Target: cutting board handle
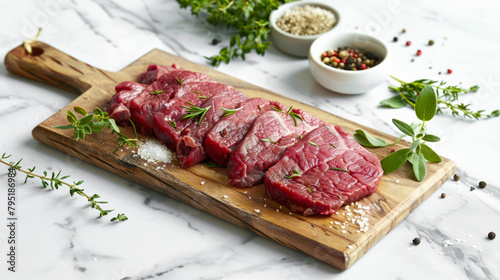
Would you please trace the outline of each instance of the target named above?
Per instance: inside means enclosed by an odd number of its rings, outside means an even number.
[[[52,47],[44,43],[38,41],[31,44],[32,50],[32,54],[28,54],[23,45],[18,46],[9,52],[5,58],[5,66],[8,71],[15,74],[72,92],[79,95],[88,90],[94,83],[92,82],[103,76],[110,80],[114,73],[109,72],[96,68],[76,59],[71,56]]]

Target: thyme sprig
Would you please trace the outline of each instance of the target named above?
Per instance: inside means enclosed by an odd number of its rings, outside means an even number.
[[[70,183],[63,181],[71,176],[68,175],[62,176],[60,171],[56,173],[52,171],[50,175],[48,171],[42,171],[43,175],[41,175],[34,173],[35,167],[24,169],[22,168],[21,163],[22,159],[16,162],[14,161],[5,161],[12,156],[3,153],[0,160],[0,163],[9,166],[9,171],[17,172],[18,171],[26,174],[24,184],[30,179],[39,178],[41,181],[43,188],[51,187],[51,189],[56,190],[63,185],[69,187],[69,192],[72,197],[76,194],[86,198],[91,208],[97,210],[99,213],[99,218],[107,215],[115,210],[106,210],[102,208],[101,204],[106,204],[109,202],[97,200],[101,197],[94,193],[91,197],[85,193],[83,189],[79,187],[84,181],[82,180]],[[123,213],[114,217],[110,220],[111,222],[118,221],[125,221],[129,218]]]
[[[120,130],[114,119],[110,118],[108,113],[103,111],[99,108],[96,107],[92,113],[87,112],[85,109],[79,106],[74,106],[74,111],[78,114],[84,117],[79,118],[70,110],[67,111],[66,119],[71,124],[60,126],[54,126],[54,128],[66,130],[69,129],[74,129],[74,137],[76,141],[80,140],[84,140],[86,135],[92,134],[94,132],[101,132],[105,128],[109,128],[112,134],[117,134],[117,141],[119,144],[114,151],[115,152],[124,145],[137,146],[141,141],[137,139],[137,134],[135,126],[133,122],[129,120],[132,126],[134,132],[135,138],[130,138],[120,132]]]
[[[196,106],[195,106],[192,102],[188,101],[185,102],[192,106],[180,106],[187,109],[186,111],[187,113],[181,118],[184,119],[188,119],[191,121],[197,122],[199,124],[202,120],[207,111],[212,107],[210,106],[203,108]]]
[[[476,119],[496,117],[500,116],[500,110],[495,110],[488,114],[483,110],[474,111],[469,108],[470,104],[456,103],[461,95],[478,92],[479,86],[475,85],[468,88],[463,88],[456,85],[446,85],[446,82],[427,79],[422,79],[407,83],[392,76],[390,76],[401,84],[399,87],[388,86],[392,91],[398,93],[398,95],[381,101],[381,105],[390,108],[400,108],[405,106],[408,104],[414,107],[419,93],[427,86],[434,88],[436,92],[438,105],[436,109],[436,113],[441,114],[444,110],[448,109],[451,113],[453,117],[457,117],[461,116],[465,118],[472,118]]]
[[[292,170],[292,174],[290,175],[285,175],[284,178],[286,179],[290,179],[295,177],[300,176],[300,172],[296,170]]]

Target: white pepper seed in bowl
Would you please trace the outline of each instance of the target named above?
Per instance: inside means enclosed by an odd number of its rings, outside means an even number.
[[[328,10],[310,5],[303,6],[297,6],[285,12],[276,22],[277,26],[286,32],[296,35],[315,35],[323,33],[333,28],[336,21],[334,14]]]

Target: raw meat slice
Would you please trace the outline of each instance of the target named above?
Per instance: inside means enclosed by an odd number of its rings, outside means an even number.
[[[205,74],[183,70],[174,70],[165,74],[147,88],[130,102],[130,106],[131,118],[136,126],[137,131],[145,135],[153,135],[153,126],[152,126],[154,114],[167,104],[171,98],[188,94],[194,95],[195,97],[189,96],[189,98],[199,98],[202,93],[198,90],[203,90],[207,84],[218,84]]]
[[[230,154],[243,139],[253,125],[257,117],[268,111],[273,110],[272,107],[277,108],[280,110],[286,111],[287,107],[276,101],[270,101],[263,98],[253,98],[242,103],[241,108],[233,114],[222,119],[215,125],[207,135],[205,141],[205,145],[206,151],[209,157],[220,166],[226,166]]]
[[[115,119],[116,123],[120,125],[129,125],[128,119],[130,119],[131,115],[129,107],[130,101],[142,92],[147,86],[139,83],[131,82],[125,81],[127,82],[122,82],[115,87],[116,93],[112,98],[110,102],[110,106],[108,112],[111,118]]]
[[[182,119],[186,112],[186,108],[181,106],[190,106],[189,102],[196,106],[200,106],[213,96],[227,92],[235,92],[236,90],[229,86],[217,83],[200,82],[198,83],[183,84],[179,89],[176,96],[153,116],[153,125],[154,133],[170,150],[176,150],[178,140],[181,135],[181,132],[191,123],[186,119]]]
[[[238,147],[231,155],[228,161],[227,171],[230,184],[240,187],[250,187],[260,182],[264,179],[264,175],[265,171],[275,164],[281,157],[286,148],[296,143],[301,136],[325,123],[308,113],[299,109],[294,109],[290,112],[301,116],[303,121],[296,118],[297,126],[291,115],[285,112],[270,111],[266,112],[259,117]]]
[[[157,80],[162,76],[174,70],[183,70],[178,65],[174,64],[170,66],[166,66],[156,65],[153,64],[148,66],[147,71],[141,74],[139,82],[143,84],[150,84]]]
[[[235,109],[243,102],[249,98],[246,95],[239,91],[227,91],[211,97],[200,108],[208,108],[202,119],[198,118],[182,131],[181,137],[178,140],[176,150],[180,166],[183,168],[189,167],[206,159],[207,155],[204,145],[204,141],[207,134],[211,129],[226,113],[222,108],[227,109]]]
[[[280,161],[268,170],[265,175],[265,185],[268,196],[296,212],[300,212],[307,216],[317,214],[330,215],[336,212],[342,205],[350,203],[375,192],[383,172],[379,160],[364,148],[358,144],[350,134],[338,126],[324,125],[310,132],[294,145],[288,148]]]

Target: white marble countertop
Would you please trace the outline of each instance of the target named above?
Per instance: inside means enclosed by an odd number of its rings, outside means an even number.
[[[75,98],[73,94],[13,75],[0,66],[0,153],[12,154],[14,159],[24,158],[25,166],[37,165],[37,170],[62,170],[76,180],[83,179],[86,192],[99,194],[110,203],[110,207],[127,214],[130,219],[124,223],[112,224],[103,219],[99,220],[83,199],[69,197],[67,190],[53,191],[41,188],[39,182],[24,184],[17,177],[17,273],[7,271],[8,230],[7,225],[7,176],[5,167],[0,175],[0,279],[364,279],[500,279],[500,238],[487,240],[488,231],[500,232],[500,181],[497,176],[500,154],[500,118],[476,121],[455,119],[447,115],[436,116],[429,124],[429,129],[443,139],[433,146],[438,153],[455,161],[461,180],[446,182],[348,270],[342,271],[122,178],[97,168],[37,142],[30,134],[33,128]],[[228,41],[229,33],[225,28],[211,26],[182,9],[172,0],[112,1],[20,0],[0,3],[0,54],[3,58],[8,51],[35,34],[38,25],[44,29],[40,40],[94,66],[116,72],[155,47],[203,65],[207,64],[204,56],[214,55]],[[391,74],[408,81],[421,78],[442,79],[453,84],[461,82],[467,86],[478,84],[482,87],[476,94],[464,97],[464,102],[489,111],[500,108],[500,55],[500,28],[495,1],[472,2],[438,1],[348,1],[340,0],[336,3],[343,16],[342,28],[373,34],[388,43],[395,58]],[[415,114],[408,108],[394,110],[379,108],[378,102],[393,95],[387,89],[390,79],[364,95],[348,96],[331,93],[316,83],[309,74],[307,60],[290,57],[272,47],[264,56],[248,55],[246,61],[237,60],[221,66],[217,70],[395,136],[400,134],[391,123],[392,117],[412,122]],[[485,189],[469,190],[482,179],[489,184]],[[411,240],[419,236],[423,243],[413,247]],[[217,47],[210,44],[214,37],[223,40]],[[426,46],[430,38],[436,42],[434,46]],[[413,41],[410,47],[403,46],[406,40]],[[414,56],[417,49],[423,50],[420,57]],[[399,42],[391,43],[394,36],[399,36]],[[448,68],[453,69],[453,74],[444,74]],[[439,198],[442,192],[447,194],[445,199]]]

